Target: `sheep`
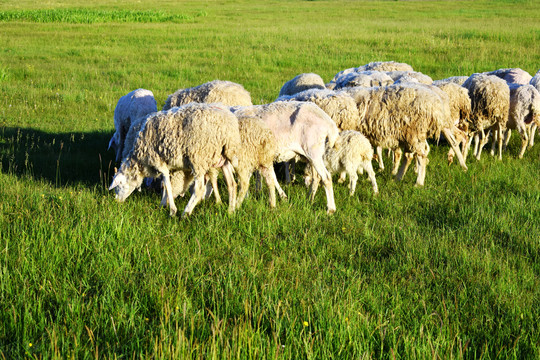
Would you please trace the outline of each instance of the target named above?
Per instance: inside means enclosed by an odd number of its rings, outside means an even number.
[[[325,111],[336,124],[340,130],[354,130],[359,119],[356,104],[352,98],[347,94],[343,92],[337,92],[330,90],[309,89],[291,96],[282,96],[277,99],[277,101],[293,101],[312,102],[319,106],[324,111]],[[288,164],[285,164],[285,175],[286,183],[289,183],[291,179],[291,172],[294,172],[294,162],[293,162],[290,171]]]
[[[198,103],[215,103],[219,102],[229,106],[248,106],[252,105],[251,97],[249,93],[242,85],[228,81],[216,80],[190,88],[177,90],[174,94],[169,95],[162,110],[167,110],[171,108],[193,102]]]
[[[509,116],[504,139],[504,143],[505,149],[508,144],[510,138],[511,130],[514,129],[518,131],[522,139],[522,143],[519,155],[518,156],[521,160],[529,142],[529,128],[533,125],[540,125],[540,94],[533,85],[524,85],[512,84],[509,86],[510,90],[510,105]]]
[[[454,82],[440,82],[434,85],[443,91],[448,95],[451,115],[451,118],[453,122],[453,134],[458,144],[462,144],[461,154],[462,155],[468,141],[469,118],[471,113],[471,100],[468,94],[468,90]],[[453,160],[455,152],[453,148],[450,148],[448,155],[448,160],[450,164]]]
[[[351,130],[355,128],[359,118],[356,104],[351,96],[344,92],[328,90],[313,89],[309,89],[290,96],[281,96],[275,101],[294,101],[311,102],[317,105],[330,116],[340,130]]]
[[[349,195],[353,196],[355,191],[359,173],[366,171],[371,182],[374,195],[378,194],[378,188],[373,168],[371,162],[374,153],[373,148],[367,138],[359,132],[352,130],[341,131],[338,141],[339,145],[338,149],[328,147],[325,152],[323,159],[326,167],[331,174],[340,173],[340,178],[339,182],[343,182],[348,174],[349,176]],[[316,192],[318,185],[319,177],[312,178],[312,168],[308,165],[305,169],[305,183],[307,187],[312,186]]]
[[[312,166],[314,170],[322,179],[325,189],[327,201],[327,213],[332,215],[336,210],[331,177],[324,165],[323,157],[325,150],[325,145],[333,148],[339,135],[339,131],[336,125],[328,115],[315,104],[307,102],[287,101],[278,101],[265,105],[256,105],[248,107],[236,107],[231,110],[240,119],[247,116],[261,119],[272,131],[278,142],[278,150],[275,161],[280,162],[287,161],[298,156],[304,157]],[[311,191],[311,200],[314,200],[315,193]]]
[[[455,76],[444,79],[438,80],[435,80],[432,84],[437,86],[444,83],[454,83],[461,86],[469,77],[470,76]]]
[[[190,215],[194,208],[204,195],[204,177],[212,167],[222,166],[229,191],[229,212],[234,211],[236,199],[236,183],[233,176],[233,166],[237,165],[240,146],[240,138],[237,118],[226,107],[216,104],[201,104],[190,104],[151,114],[139,132],[132,151],[123,161],[109,188],[115,190],[117,201],[122,202],[140,185],[144,177],[153,177],[162,176],[164,188],[162,206],[168,203],[171,217],[175,214],[177,209],[174,203],[170,177],[171,172],[181,171],[188,177],[192,173],[194,181],[194,192],[183,212],[183,216]]]
[[[361,72],[353,72],[345,74],[336,78],[334,90],[340,89],[346,87],[350,87],[361,86],[365,87],[380,86],[386,86],[391,84],[395,81],[385,73],[380,71],[365,71]]]
[[[416,186],[423,186],[424,184],[429,147],[426,141],[428,137],[435,136],[441,132],[440,124],[444,121],[443,117],[447,116],[445,106],[440,96],[432,90],[423,86],[391,85],[386,87],[360,88],[347,88],[348,92],[356,100],[360,116],[359,131],[366,136],[372,145],[394,150],[400,148],[404,152],[407,159],[401,165],[396,175],[397,180],[401,180],[410,164],[413,154],[417,157],[418,172]]]
[[[513,84],[526,85],[530,83],[532,76],[527,72],[519,68],[503,68],[505,69],[500,69],[489,72],[483,73],[489,75],[494,75],[504,80],[509,84]]]
[[[530,85],[533,85],[540,93],[540,69],[530,81]],[[537,126],[538,125],[534,124],[530,127],[529,137],[530,141],[529,142],[529,147],[532,147],[534,144],[534,139],[537,127]]]
[[[387,71],[386,74],[392,79],[396,82],[404,77],[409,81],[417,82],[423,84],[431,85],[433,82],[432,78],[420,72],[410,71]],[[404,79],[402,83],[406,82]]]
[[[136,120],[141,118],[144,116],[157,111],[157,104],[153,94],[150,90],[140,88],[132,91],[120,98],[114,110],[114,123],[116,131],[111,138],[109,144],[109,150],[112,146],[116,153],[116,161],[120,161],[124,152],[125,140],[132,123]]]
[[[388,72],[389,71],[414,71],[412,67],[408,64],[391,61],[385,62],[372,62],[368,64],[358,67],[356,71],[367,71],[371,70]]]
[[[469,95],[471,99],[471,118],[469,132],[474,135],[475,143],[475,147],[474,154],[479,161],[483,146],[487,143],[488,137],[485,133],[486,129],[494,128],[495,134],[494,139],[497,139],[499,147],[499,159],[502,160],[502,135],[505,130],[508,121],[510,102],[510,91],[506,82],[497,76],[475,73],[469,77],[463,86],[468,89]],[[471,137],[464,153],[466,158],[472,139]]]
[[[286,82],[282,87],[279,93],[280,97],[284,95],[293,95],[302,91],[309,89],[325,89],[325,84],[322,78],[318,75],[314,73],[303,73],[298,75],[292,79]]]

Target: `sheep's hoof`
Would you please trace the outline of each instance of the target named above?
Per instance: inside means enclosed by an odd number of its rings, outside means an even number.
[[[172,208],[169,212],[169,214],[172,218],[173,217],[176,215],[177,210],[175,209],[173,210]]]
[[[331,215],[335,213],[336,209],[330,209],[330,207],[327,211],[327,215]]]

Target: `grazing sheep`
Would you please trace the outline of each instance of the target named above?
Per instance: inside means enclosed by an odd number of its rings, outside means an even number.
[[[455,76],[444,79],[438,80],[435,80],[432,84],[437,86],[444,83],[454,83],[461,86],[469,77],[470,76]]]
[[[351,130],[356,128],[359,119],[358,112],[355,101],[351,96],[344,92],[338,92],[330,90],[310,89],[298,93],[291,96],[281,96],[275,101],[295,101],[310,102],[314,103],[327,113],[340,130]]]
[[[125,140],[132,123],[138,119],[144,116],[157,111],[157,105],[153,94],[150,90],[142,89],[142,88],[130,92],[120,98],[115,108],[114,115],[114,124],[116,130],[109,143],[109,148],[113,148],[116,153],[116,161],[120,161],[124,152]]]
[[[334,90],[340,89],[346,87],[351,87],[360,86],[365,87],[382,86],[386,86],[391,84],[395,81],[384,72],[378,71],[365,71],[361,72],[353,72],[345,74],[339,77],[335,81],[335,85]]]
[[[406,156],[406,161],[402,162],[396,177],[398,181],[402,179],[414,155],[417,157],[418,173],[416,185],[420,187],[424,185],[427,162],[427,156],[429,149],[426,141],[428,137],[436,136],[443,130],[439,127],[445,120],[447,115],[445,105],[440,96],[432,90],[424,86],[392,85],[385,87],[363,88],[349,88],[348,92],[356,100],[360,116],[359,131],[366,136],[372,145],[393,150],[400,148]]]
[[[351,130],[341,131],[338,141],[339,145],[338,149],[327,147],[323,158],[326,167],[331,174],[340,173],[340,183],[345,181],[346,175],[349,174],[349,192],[350,196],[354,195],[358,178],[358,174],[362,174],[363,170],[365,170],[372,184],[373,193],[378,195],[378,188],[373,168],[371,162],[373,155],[373,148],[367,138],[359,132]],[[307,186],[311,186],[316,193],[319,180],[318,174],[313,178],[311,166],[307,165],[305,169],[305,182]]]
[[[420,72],[410,71],[387,71],[386,73],[394,82],[398,82],[402,77],[401,83],[405,83],[406,81],[413,82],[417,82],[423,84],[431,85],[433,82],[432,78]]]
[[[507,82],[496,76],[476,73],[469,77],[463,86],[468,89],[471,100],[471,118],[469,130],[470,134],[474,134],[475,144],[474,154],[479,161],[483,146],[488,142],[488,137],[485,132],[486,129],[493,128],[495,132],[494,139],[497,139],[499,147],[499,159],[502,160],[502,135],[505,130],[508,121],[510,102],[510,91]],[[471,138],[464,153],[466,158],[472,139]]]
[[[391,61],[385,62],[372,62],[368,64],[358,67],[356,71],[367,71],[371,70],[387,72],[390,71],[414,71],[412,67],[408,64]]]
[[[454,126],[452,127],[453,134],[458,144],[462,144],[461,151],[462,156],[468,141],[469,118],[471,113],[471,100],[468,94],[468,90],[461,86],[453,82],[440,82],[433,86],[436,86],[448,95],[450,108],[451,118]],[[450,148],[448,155],[448,161],[451,163],[455,154],[454,148]]]
[[[530,85],[533,85],[540,93],[540,69],[530,81]],[[537,127],[537,126],[538,125],[534,124],[530,127],[529,135],[529,139],[530,139],[529,143],[529,147],[532,147],[534,144],[534,139]]]
[[[540,94],[533,85],[524,85],[510,84],[510,106],[508,122],[504,138],[505,149],[510,139],[511,130],[517,130],[522,138],[522,144],[518,158],[522,158],[529,142],[529,129],[533,124],[540,125]]]
[[[323,157],[325,150],[325,146],[333,147],[339,135],[339,131],[336,125],[328,115],[316,105],[312,103],[292,101],[288,102],[279,101],[264,105],[256,105],[248,107],[239,107],[232,109],[236,116],[240,119],[244,117],[255,117],[261,119],[272,131],[277,140],[278,150],[275,161],[280,162],[287,161],[299,156],[307,160],[322,179],[325,189],[327,201],[327,212],[330,214],[335,212],[336,208],[335,204],[331,177],[324,165]],[[312,190],[311,199],[313,200],[315,195]]]
[[[325,89],[325,84],[322,78],[318,75],[314,73],[304,73],[298,75],[294,78],[286,82],[282,87],[279,93],[280,97],[284,95],[293,95],[302,91],[310,89]]]
[[[216,104],[199,104],[193,103],[150,115],[138,135],[132,151],[123,161],[109,188],[115,190],[117,200],[123,202],[141,183],[144,177],[155,177],[162,175],[164,190],[162,205],[169,204],[171,217],[178,211],[174,203],[170,177],[171,172],[182,171],[187,178],[192,173],[194,181],[194,192],[184,210],[183,216],[191,214],[194,208],[204,195],[204,178],[211,168],[222,166],[229,191],[229,212],[234,211],[236,199],[236,184],[234,180],[232,166],[236,165],[240,146],[240,138],[237,118],[226,107]]]
[[[229,106],[248,106],[252,105],[251,97],[249,93],[242,85],[228,81],[215,80],[190,88],[177,90],[174,94],[169,95],[163,108],[163,110],[167,110],[171,108],[193,102],[198,103],[217,103],[219,102]]]
[[[527,72],[519,68],[507,68],[503,69],[499,69],[494,71],[483,73],[489,75],[494,75],[504,80],[509,84],[513,84],[526,85],[530,83],[532,76]]]

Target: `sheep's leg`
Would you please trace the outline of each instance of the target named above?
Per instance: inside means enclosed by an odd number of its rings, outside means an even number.
[[[269,166],[271,167],[268,167],[268,171],[269,171],[273,181],[275,188],[277,191],[281,199],[286,200],[287,200],[287,196],[279,184],[277,177],[274,170],[273,166]]]
[[[336,205],[335,205],[333,189],[332,184],[332,179],[330,174],[324,165],[321,155],[319,158],[313,159],[307,159],[311,161],[313,167],[316,171],[320,177],[324,185],[327,199],[327,214],[333,214],[336,210]]]
[[[371,181],[373,191],[376,196],[378,193],[378,187],[375,176],[375,173],[373,169],[372,164],[370,160],[367,160],[363,162],[362,167],[366,172],[370,181]]]
[[[273,177],[271,173],[272,171],[273,173],[273,167],[271,166],[269,167],[261,167],[260,170],[261,175],[263,176],[267,184],[269,191],[269,199],[270,207],[272,208],[276,207],[276,201],[275,186]]]
[[[213,191],[215,199],[217,204],[221,204],[222,201],[219,193],[217,181],[219,173],[219,170],[216,168],[212,168],[208,171],[207,175],[209,179],[212,186]]]
[[[411,163],[414,158],[414,153],[403,153],[402,151],[402,157],[404,161],[402,163],[396,176],[396,180],[400,181],[402,180],[409,167]]]
[[[419,187],[424,186],[425,180],[426,171],[428,160],[426,155],[422,154],[417,154],[418,168],[418,173],[417,180],[415,186]]]
[[[522,125],[517,127],[519,128],[517,129],[522,139],[522,143],[520,151],[518,158],[521,159],[522,159],[525,151],[529,142],[529,137],[527,129]]]
[[[503,139],[502,135],[505,129],[505,124],[503,127],[503,125],[499,123],[497,126],[497,136],[498,154],[499,154],[498,159],[502,161],[502,153]]]
[[[383,170],[384,170],[384,165],[382,148],[381,146],[377,146],[376,148],[377,158],[378,164],[380,169]]]
[[[491,149],[490,154],[491,156],[495,156],[495,152],[496,146],[498,142],[499,134],[499,130],[498,126],[495,126],[495,128],[493,131],[493,136]]]
[[[346,169],[346,173],[348,173],[349,177],[349,196],[353,196],[355,191],[358,179],[358,173],[360,169],[360,167],[356,168],[352,168],[352,166],[347,166]]]
[[[529,148],[533,146],[534,144],[534,140],[537,128],[537,124],[533,123],[530,127],[529,134]]]
[[[480,160],[481,156],[481,153],[483,148],[486,144],[488,142],[491,131],[490,129],[486,135],[482,129],[478,146],[478,150],[476,156],[477,160]]]
[[[442,130],[442,131],[447,140],[458,159],[458,161],[463,170],[467,171],[468,169],[462,154],[459,148],[459,145],[449,128],[446,128]]]
[[[163,197],[166,197],[167,200],[169,205],[170,211],[169,210],[170,216],[174,216],[176,214],[177,210],[177,209],[174,202],[172,188],[170,178],[170,173],[166,172],[162,174],[163,181],[164,191]],[[162,198],[162,202],[163,204],[163,200]]]
[[[475,145],[474,147],[473,154],[477,159],[478,154],[478,150],[480,142],[480,137],[481,133],[483,136],[483,130],[480,132],[475,133],[474,140]]]
[[[393,168],[391,174],[395,177],[398,173],[401,159],[403,155],[403,152],[401,148],[396,148],[398,149],[394,149],[393,158]]]
[[[202,177],[195,174],[193,188],[194,191],[183,212],[182,217],[185,217],[191,214],[194,208],[202,199],[204,195],[205,191],[205,187],[204,176]]]
[[[507,128],[504,134],[504,139],[503,144],[505,152],[506,151],[509,143],[510,139],[512,132],[511,134],[511,129]]]
[[[229,210],[228,208],[229,213],[233,213],[236,207],[237,190],[237,186],[233,174],[234,170],[231,163],[228,161],[226,161],[225,165],[222,167],[229,194]]]
[[[340,177],[339,175],[338,183],[340,184],[344,183],[346,179],[347,173],[346,171],[342,171],[341,173],[340,171]]]
[[[249,181],[250,177],[248,171],[244,169],[241,170],[237,172],[238,176],[238,182],[239,186],[237,199],[236,206],[239,208],[243,202],[247,194],[249,186]]]
[[[313,165],[311,167],[311,183],[310,196],[310,200],[313,202],[321,179],[317,171]]]

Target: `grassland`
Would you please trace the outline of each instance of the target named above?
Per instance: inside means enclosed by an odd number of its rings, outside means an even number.
[[[322,191],[312,205],[300,180],[284,188],[290,199],[269,210],[266,193],[253,193],[233,216],[210,200],[200,205],[190,219],[171,218],[159,205],[159,194],[144,190],[118,205],[106,188],[114,166],[112,153],[105,150],[113,130],[113,111],[119,97],[140,86],[153,91],[160,107],[170,92],[214,79],[237,81],[249,89],[256,104],[273,101],[283,83],[301,72],[317,72],[326,80],[342,69],[384,59],[405,62],[435,79],[506,67],[519,67],[533,74],[540,68],[540,4],[533,1],[159,1],[45,1],[0,1],[0,358],[276,358],[345,359],[368,358],[540,358],[540,148],[537,144],[522,160],[515,159],[520,142],[515,135],[501,163],[486,154],[480,162],[470,159],[468,173],[445,163],[446,144],[432,145],[425,188],[416,190],[412,172],[399,184],[384,170],[377,174],[381,194],[374,198],[366,178],[351,199],[345,185],[334,185],[338,212],[328,217]],[[180,209],[188,199],[178,199]]]

